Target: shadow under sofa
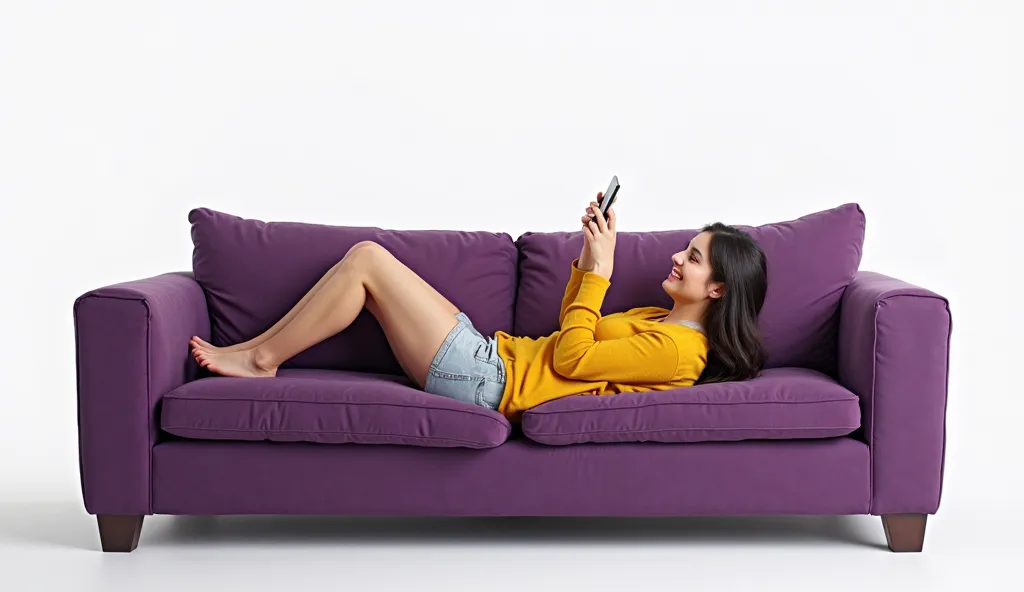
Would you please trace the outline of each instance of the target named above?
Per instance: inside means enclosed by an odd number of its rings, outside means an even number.
[[[921,551],[927,516],[939,508],[944,460],[948,353],[951,319],[946,298],[899,280],[859,269],[864,213],[854,204],[751,230],[771,262],[769,294],[761,319],[770,358],[763,375],[753,380],[643,393],[565,397],[526,411],[516,423],[496,412],[419,391],[399,370],[373,317],[364,312],[352,327],[289,360],[272,380],[213,376],[192,361],[187,342],[193,334],[221,345],[243,341],[273,323],[337,257],[358,240],[375,240],[388,247],[468,314],[482,331],[502,329],[525,336],[550,333],[580,233],[528,233],[515,242],[505,234],[440,231],[397,231],[247,220],[203,208],[193,211],[194,271],[168,273],[87,291],[74,302],[81,482],[86,511],[97,516],[103,551],[132,551],[137,545],[144,515],[299,514],[446,516],[642,516],[879,514],[892,551]],[[620,233],[616,277],[603,306],[604,313],[660,302],[655,291],[670,253],[683,247],[695,231]],[[245,268],[247,258],[262,262],[259,268]],[[796,251],[816,246],[812,257]]]

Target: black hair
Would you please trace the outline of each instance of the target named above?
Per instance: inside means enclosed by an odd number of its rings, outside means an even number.
[[[710,281],[724,283],[724,295],[710,300],[705,313],[704,325],[709,344],[707,364],[695,384],[742,380],[758,377],[767,357],[758,322],[758,317],[765,299],[767,288],[767,261],[763,250],[749,234],[735,227],[717,222],[706,226],[701,231],[711,233],[708,258],[711,268]]]

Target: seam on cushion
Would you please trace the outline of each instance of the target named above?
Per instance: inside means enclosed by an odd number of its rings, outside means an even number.
[[[877,406],[875,398],[877,379],[877,362],[878,320],[881,300],[876,300],[874,306],[871,363],[871,382],[869,395],[871,403],[871,415],[870,419],[871,435],[869,439],[869,485],[870,491],[869,514],[874,514],[876,497],[875,492],[875,465],[874,458],[877,450],[875,444],[876,425],[875,420],[875,411]]]
[[[948,299],[940,295],[932,294],[899,293],[893,293],[895,294],[882,295],[876,300],[876,304],[887,300],[891,298],[903,298],[903,297],[928,299],[941,301],[945,303],[948,310]],[[896,281],[902,281],[901,279]]]
[[[817,430],[834,429],[855,429],[860,426],[816,426],[814,427],[782,427],[776,428],[754,427],[727,427],[705,428],[668,428],[646,429],[624,431],[616,430],[589,430],[581,432],[542,432],[528,431],[528,435],[544,436],[549,435],[563,436],[602,433],[618,433],[627,434],[672,431],[733,431],[748,430],[771,431]]]
[[[944,470],[946,452],[947,432],[946,428],[948,407],[949,379],[949,363],[951,343],[952,325],[952,316],[947,299],[945,306],[949,323],[949,328],[947,333],[946,350],[945,393],[944,397],[943,420],[943,441],[941,454],[939,484],[939,489],[936,501],[936,509],[939,505],[941,500],[943,486]]]
[[[483,412],[483,407],[478,410],[445,409],[436,407],[426,407],[394,403],[362,402],[334,402],[312,401],[288,401],[280,400],[240,399],[234,398],[226,399],[211,399],[196,397],[176,396],[163,397],[164,399],[188,401],[211,402],[230,402],[263,403],[307,404],[324,405],[367,406],[372,405],[422,409],[430,411],[461,413],[482,417],[500,424],[504,425],[500,420]]]
[[[854,401],[859,401],[859,397],[831,400],[788,402],[770,401],[748,402],[669,402],[645,404],[632,407],[599,408],[587,409],[553,410],[536,410],[532,408],[524,412],[533,415],[575,413],[588,413],[596,411],[613,411],[634,410],[646,407],[654,407],[670,405],[680,406],[727,405],[751,405],[774,404],[786,405],[847,403]]]
[[[428,440],[449,441],[469,443],[486,443],[479,441],[448,437],[440,437],[418,436],[393,433],[367,432],[312,430],[276,430],[221,428],[209,428],[185,426],[171,426],[163,428],[166,430],[177,429],[205,432],[217,432],[221,431],[238,432],[248,432],[264,434],[301,433],[330,434],[372,435],[387,436],[392,436],[422,440]]]
[[[137,301],[145,303],[146,299],[143,297],[129,297],[123,296],[103,295],[97,294],[93,292],[90,292],[80,297],[79,300],[87,298],[96,298],[113,299],[122,300]]]
[[[80,354],[81,350],[78,311],[78,306],[83,298],[79,297],[76,301],[73,307],[73,322],[75,334],[75,343],[76,385],[76,401],[77,407],[76,411],[77,429],[78,459],[80,478],[80,487],[82,491],[83,503],[87,503],[88,497],[85,485],[86,481],[83,461],[81,428],[82,424],[81,417],[82,413],[81,386],[81,371]]]
[[[146,372],[147,376],[146,423],[147,428],[148,478],[149,485],[148,492],[148,501],[147,514],[152,514],[153,502],[153,453],[154,443],[156,438],[152,432],[152,426],[155,420],[151,416],[154,410],[152,400],[151,357],[151,310],[147,301],[143,298],[141,300],[146,310],[146,321],[147,337],[146,341],[147,357]]]

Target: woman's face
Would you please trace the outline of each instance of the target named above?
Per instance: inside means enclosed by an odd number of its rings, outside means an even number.
[[[682,304],[698,302],[710,297],[717,297],[721,295],[720,284],[709,282],[711,271],[709,256],[709,247],[711,236],[710,232],[701,232],[691,240],[686,250],[675,253],[672,257],[672,267],[669,275],[663,282],[663,288],[672,298],[676,302]]]

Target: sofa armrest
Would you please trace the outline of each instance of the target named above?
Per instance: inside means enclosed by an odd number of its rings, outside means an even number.
[[[172,272],[148,278],[116,284],[87,292],[76,299],[73,307],[76,353],[80,480],[86,509],[91,514],[151,514],[151,451],[159,433],[157,406],[162,395],[195,378],[200,368],[191,357],[189,339],[193,334],[209,340],[210,323],[204,291],[189,272]]]
[[[949,348],[952,324],[948,300],[933,292],[878,273],[862,271],[857,273],[842,297],[838,343],[838,377],[841,384],[858,395],[862,414],[861,434],[870,448],[871,476],[871,514],[936,513],[940,503],[945,454]]]

